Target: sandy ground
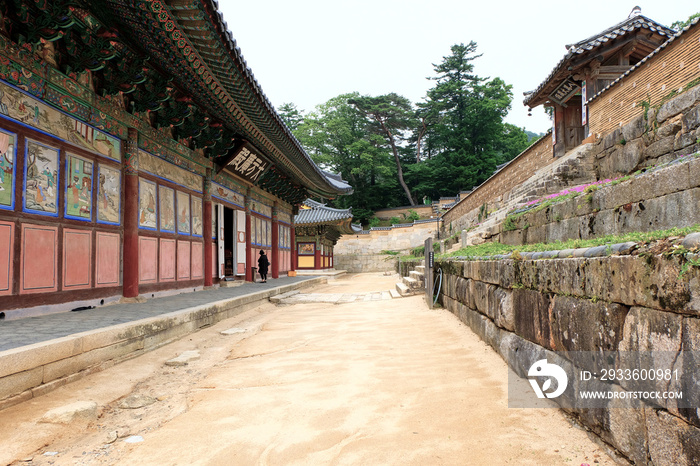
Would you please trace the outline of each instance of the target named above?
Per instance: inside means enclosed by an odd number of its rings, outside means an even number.
[[[507,368],[502,359],[450,313],[441,309],[429,310],[420,295],[408,298],[338,305],[320,304],[275,305],[268,303],[171,344],[88,377],[36,399],[0,412],[0,464],[63,465],[121,464],[140,465],[545,465],[616,464],[587,434],[554,409],[507,409]],[[390,290],[398,278],[377,273],[348,276],[312,289],[316,293],[352,293]],[[38,422],[47,411],[78,401],[96,401],[100,417],[67,425]],[[164,362],[187,350],[199,350],[201,358],[181,367],[164,366]],[[147,406],[130,409],[122,405],[123,400],[150,400]],[[244,328],[246,333],[225,336],[219,332],[232,328]]]

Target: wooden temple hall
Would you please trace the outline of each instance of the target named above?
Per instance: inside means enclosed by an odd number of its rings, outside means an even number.
[[[151,296],[212,286],[224,279],[252,280],[259,250],[265,250],[271,262],[271,279],[310,265],[306,256],[298,263],[294,216],[308,198],[329,199],[352,192],[352,188],[338,177],[323,172],[316,166],[276,113],[245,62],[213,0],[8,0],[0,4],[0,319],[109,303],[124,297]],[[304,227],[303,256],[312,251],[315,257],[332,257],[333,240],[328,231],[341,232],[346,218],[328,221],[341,229]],[[330,267],[330,260],[314,261],[311,268]]]
[[[640,7],[635,7],[627,19],[599,33],[573,44],[566,45],[567,52],[545,80],[533,91],[527,93],[523,103],[531,110],[541,105],[553,111],[552,137],[554,157],[561,156],[585,142],[593,142],[587,138],[597,136],[589,132],[589,125],[591,118],[587,111],[587,102],[606,87],[672,37],[675,31],[642,15]]]

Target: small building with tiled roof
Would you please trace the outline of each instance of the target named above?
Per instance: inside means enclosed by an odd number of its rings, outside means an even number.
[[[546,79],[533,91],[525,94],[524,104],[531,109],[541,105],[553,109],[553,130],[554,156],[560,156],[581,144],[588,136],[588,119],[586,101],[635,65],[674,35],[673,30],[642,15],[640,7],[635,7],[627,19],[601,32],[576,43],[567,45],[567,53],[554,68]]]
[[[336,209],[307,198],[294,218],[297,259],[296,269],[328,269],[333,267],[333,249],[339,238],[344,234],[355,234],[361,230],[361,226],[352,224],[352,214],[351,209]]]

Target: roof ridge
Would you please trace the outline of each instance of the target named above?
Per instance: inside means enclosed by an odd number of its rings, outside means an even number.
[[[665,33],[669,33],[673,36],[674,31],[670,28],[663,25],[641,14],[626,19],[598,33],[578,42],[566,46],[567,50],[573,47],[577,48],[586,43],[590,42],[608,34],[626,25],[631,25],[635,23],[642,23],[644,22],[651,23],[663,29]]]

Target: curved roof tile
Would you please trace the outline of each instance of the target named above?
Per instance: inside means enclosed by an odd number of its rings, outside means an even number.
[[[541,93],[545,86],[562,70],[571,62],[574,57],[591,51],[599,47],[605,43],[623,36],[639,29],[648,29],[662,36],[672,37],[675,34],[673,30],[654,21],[640,14],[625,20],[595,35],[574,44],[567,45],[568,52],[553,69],[547,77],[535,90],[528,92],[523,102],[526,106]]]

